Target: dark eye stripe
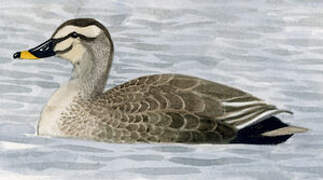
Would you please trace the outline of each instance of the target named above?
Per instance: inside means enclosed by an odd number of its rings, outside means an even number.
[[[87,37],[81,34],[74,32],[73,32],[69,34],[64,37],[55,39],[52,40],[56,42],[54,43],[58,43],[67,39],[71,37],[73,38],[77,38],[78,37],[82,40],[88,41],[92,41],[96,39],[97,38],[93,38]]]
[[[79,37],[83,40],[88,41],[92,41],[96,39],[97,38],[93,38],[87,37],[81,34],[78,34],[78,38]]]
[[[66,36],[62,38],[54,39],[53,40],[55,43],[56,44],[65,40],[71,37],[75,38],[75,34],[76,32],[73,32],[71,33]],[[79,34],[77,33],[77,37],[81,37],[79,38],[86,41],[92,41],[96,39],[94,38],[90,38],[85,36],[81,34]],[[63,54],[71,50],[73,47],[71,44],[69,47],[63,50],[56,51],[57,54]]]

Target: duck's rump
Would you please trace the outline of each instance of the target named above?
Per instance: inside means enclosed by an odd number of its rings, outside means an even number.
[[[98,128],[91,139],[116,142],[175,142],[198,143],[229,143],[233,141],[237,143],[237,137],[241,136],[241,130],[258,123],[270,117],[274,114],[287,111],[278,109],[251,95],[240,90],[217,83],[193,77],[175,74],[161,74],[141,77],[130,81],[109,90],[91,102],[91,110],[89,114],[96,122]],[[292,131],[286,134],[291,135]],[[274,129],[267,128],[269,131]]]

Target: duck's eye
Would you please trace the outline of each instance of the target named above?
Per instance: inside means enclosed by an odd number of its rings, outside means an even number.
[[[73,38],[77,38],[78,37],[78,33],[74,32],[72,33],[71,34],[72,39]]]

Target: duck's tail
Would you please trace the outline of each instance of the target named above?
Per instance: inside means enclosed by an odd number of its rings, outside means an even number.
[[[278,144],[284,142],[296,133],[299,133],[306,132],[308,129],[300,127],[288,125],[289,124],[284,123],[279,119],[273,116],[260,122],[256,124],[251,125],[239,130],[237,135],[235,139],[230,142],[233,143],[255,144]]]
[[[287,113],[292,114],[291,111],[279,109],[272,105],[268,104],[263,101],[252,96],[244,96],[236,98],[227,100],[222,102],[222,106],[225,112],[223,116],[218,119],[234,127],[239,131],[236,137],[232,142],[233,143],[261,144],[277,144],[285,141],[293,135],[293,134],[307,131],[307,129],[305,128],[293,126],[284,123],[274,116],[281,113]]]

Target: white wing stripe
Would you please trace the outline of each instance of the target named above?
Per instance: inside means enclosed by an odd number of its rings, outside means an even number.
[[[223,107],[224,106],[237,107],[241,107],[253,105],[262,105],[266,103],[263,101],[250,101],[248,102],[222,102]]]
[[[281,112],[291,113],[291,112],[284,110],[279,110],[275,109],[277,110],[270,110],[260,114],[260,115],[251,120],[247,122],[236,126],[237,129],[242,129],[248,126],[261,121],[276,114],[283,113]]]
[[[254,112],[258,112],[256,111],[252,111],[254,110],[258,110],[256,109],[263,110],[264,106],[251,106],[253,107],[244,108],[246,109],[239,110],[232,112],[230,112],[224,115],[223,117],[219,118],[219,120],[223,120],[234,117],[238,116],[247,115]]]
[[[236,122],[243,121],[250,118],[251,117],[259,113],[259,112],[256,111],[256,112],[251,113],[244,116],[240,118],[228,120],[224,121],[230,124],[232,124]]]

